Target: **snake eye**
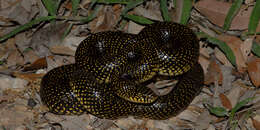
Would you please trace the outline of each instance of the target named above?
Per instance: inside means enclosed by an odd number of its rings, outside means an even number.
[[[169,41],[170,37],[170,33],[169,30],[161,30],[161,35],[159,35],[163,41],[164,43],[165,41],[165,43]]]

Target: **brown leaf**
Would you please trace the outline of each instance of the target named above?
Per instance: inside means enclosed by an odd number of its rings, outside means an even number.
[[[207,48],[202,47],[202,44],[200,44],[200,51],[199,62],[201,65],[204,71],[204,75],[205,74],[209,71],[207,70],[208,68],[210,63],[209,58],[210,60],[210,56],[208,51]]]
[[[256,120],[252,118],[253,125],[256,130],[260,130],[260,121]]]
[[[246,67],[247,67],[246,64],[246,62],[244,58],[243,54],[241,50],[241,45],[243,44],[242,40],[234,36],[222,35],[221,35],[217,37],[219,38],[218,39],[222,40],[222,41],[226,42],[226,43],[232,50],[236,58],[236,62],[238,71],[242,73],[244,72]]]
[[[0,16],[2,16],[2,20],[4,18],[6,18],[5,22],[10,22],[11,25],[14,21],[21,24],[24,24],[28,22],[38,13],[38,8],[37,10],[36,6],[32,6],[36,4],[35,0],[15,0],[17,1],[13,1],[3,2],[1,0],[1,5]]]
[[[148,18],[152,20],[160,21],[164,21],[163,20],[159,7],[160,9],[159,2],[157,1],[152,1],[154,2],[150,2],[150,4],[146,6],[139,6],[134,9],[134,14],[142,16]]]
[[[217,83],[222,84],[223,76],[221,70],[219,66],[214,59],[213,61],[211,61],[208,68],[208,72],[205,77],[205,82],[203,83],[208,84],[214,83],[217,79],[218,81],[219,82]]]
[[[13,75],[19,78],[24,79],[30,81],[34,81],[38,79],[43,77],[45,74],[41,74],[29,73],[22,73],[14,72]]]
[[[72,9],[72,4],[73,3],[70,2],[66,3],[64,7],[69,10],[71,11]]]
[[[92,28],[92,32],[97,33],[95,32],[100,32],[104,31],[113,30],[118,21],[117,21],[120,15],[120,13],[115,12],[112,7],[108,6],[107,6],[103,9],[102,13],[103,12],[101,16],[97,18],[99,19],[97,20],[99,21],[95,22],[95,26],[96,27]]]
[[[215,48],[214,50],[216,58],[224,65],[230,67],[232,67],[232,65],[229,61],[225,55],[219,48]]]
[[[68,47],[67,46],[59,45],[55,45],[50,48],[50,49],[52,53],[57,54],[65,55],[74,56],[75,52],[76,51],[74,51]]]
[[[196,123],[195,128],[195,129],[200,130],[207,129],[212,121],[212,118],[208,118],[210,117],[209,111],[203,111],[199,116]]]
[[[15,43],[15,39],[13,38],[9,39],[8,39],[4,49],[9,50],[5,53],[7,53],[7,64],[8,66],[17,65],[17,64],[19,65],[23,65],[24,63],[24,57],[23,59],[22,55],[18,49],[16,48]]]
[[[228,109],[231,110],[232,109],[232,105],[230,101],[227,96],[222,93],[220,93],[219,96],[223,106]]]
[[[138,34],[144,27],[144,26],[137,24],[134,22],[130,21],[128,25],[128,32],[132,34]]]
[[[24,67],[24,69],[22,70],[27,71],[37,70],[40,69],[48,67],[47,66],[47,62],[45,57],[41,58],[38,59],[28,66]],[[54,56],[49,56],[50,58]]]
[[[248,60],[249,56],[251,53],[251,52],[253,41],[254,38],[249,38],[247,39],[242,43],[240,48],[243,56],[246,62]]]
[[[42,57],[47,56],[51,54],[49,48],[55,45],[59,45],[63,44],[62,40],[61,39],[69,24],[67,23],[63,23],[59,24],[51,25],[45,28],[42,28],[35,33],[34,34],[32,38],[31,43],[30,43],[32,48],[34,49],[38,56]]]
[[[208,71],[208,69],[210,62],[208,59],[203,56],[200,56],[199,58],[199,62],[201,65],[203,69],[205,75]]]
[[[248,70],[249,76],[252,82],[256,87],[260,87],[260,58],[256,58],[252,57],[254,58],[250,58],[248,62]]]
[[[0,111],[1,117],[0,124],[3,126],[8,126],[12,128],[10,129],[16,129],[14,128],[20,125],[28,123],[25,121],[29,120],[32,121],[34,117],[33,114],[33,112],[27,110],[29,109],[25,106],[27,105],[22,104],[21,99],[19,103],[15,103],[15,105],[6,105],[5,108],[1,109]],[[13,107],[10,107],[11,106]]]
[[[227,91],[228,90],[232,89],[232,83],[235,79],[236,77],[232,74],[233,70],[232,67],[225,66],[221,66],[221,69],[223,77],[222,85],[221,90],[220,92],[222,93]],[[229,100],[231,100],[230,97]]]
[[[242,90],[242,88],[240,87],[233,87],[227,95],[226,95],[230,102],[232,106],[232,107],[236,107],[234,106],[238,103],[240,96],[241,98],[241,94],[240,94]],[[232,85],[234,85],[233,83]]]
[[[14,51],[9,51],[9,55],[7,59],[7,62],[8,66],[17,65],[18,64],[19,65],[23,65],[24,64],[24,60],[21,54],[18,50],[12,50]]]
[[[259,44],[257,45],[260,45],[260,35],[256,35],[255,41]],[[260,26],[258,26],[256,30],[256,32],[259,32],[260,30]]]
[[[173,21],[176,22],[180,22],[181,18],[181,13],[182,15],[184,1],[182,0],[176,0],[176,4],[175,8],[176,6],[175,12],[173,16]]]
[[[217,0],[200,0],[200,1],[196,3],[195,8],[198,10],[204,15],[213,23],[217,25],[222,27],[224,24],[225,18],[230,8],[232,3],[225,2]],[[234,18],[231,24],[230,30],[244,30],[248,28],[249,18],[253,8],[253,6],[248,8],[244,5],[241,6],[240,10]]]
[[[33,63],[35,61],[40,58],[35,52],[34,50],[30,50],[23,52],[24,60],[25,60],[24,63]]]

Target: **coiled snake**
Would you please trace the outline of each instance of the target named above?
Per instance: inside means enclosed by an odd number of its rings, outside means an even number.
[[[119,31],[115,32],[108,31],[94,34],[85,39],[78,47],[75,56],[76,63],[55,68],[47,73],[43,78],[41,83],[40,94],[43,103],[47,105],[50,111],[56,114],[77,114],[88,113],[96,116],[100,118],[115,119],[122,117],[126,117],[130,115],[141,118],[160,119],[166,119],[176,115],[185,109],[195,97],[201,91],[204,79],[203,70],[198,62],[199,50],[199,45],[195,34],[187,27],[176,23],[168,22],[157,22],[147,26],[137,35],[124,33]],[[159,76],[164,76],[169,78],[178,77],[178,82],[174,88],[168,94],[161,96],[156,95],[150,88],[146,87],[147,83],[156,82]]]

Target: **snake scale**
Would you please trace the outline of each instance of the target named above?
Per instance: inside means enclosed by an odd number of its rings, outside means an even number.
[[[113,32],[111,31],[97,33],[91,35],[81,42],[76,51],[74,64],[60,66],[49,71],[43,78],[41,83],[40,94],[43,103],[46,104],[50,111],[56,114],[73,114],[77,115],[85,113],[91,114],[99,118],[114,119],[130,116],[141,118],[158,119],[167,119],[178,114],[186,108],[190,103],[200,92],[203,86],[204,76],[202,68],[198,62],[199,50],[199,44],[196,35],[187,27],[183,25],[171,22],[157,22],[147,26],[138,34],[129,34],[118,31]],[[156,82],[159,76],[170,78],[177,78],[178,82],[168,94],[164,95],[157,95],[149,88],[145,86],[150,83]]]

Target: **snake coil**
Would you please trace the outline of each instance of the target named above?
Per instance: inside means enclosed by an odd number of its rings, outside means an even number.
[[[66,65],[55,68],[47,73],[43,78],[41,83],[40,94],[43,103],[47,105],[50,111],[56,114],[78,114],[88,113],[96,116],[100,118],[115,119],[122,117],[126,117],[130,115],[141,118],[160,119],[166,119],[176,115],[185,109],[190,103],[201,91],[204,79],[203,69],[198,62],[199,50],[199,45],[195,34],[187,27],[176,23],[168,22],[157,22],[147,26],[137,35],[124,33],[119,31],[115,32],[108,31],[94,34],[85,39],[78,47],[76,51],[74,64]],[[169,78],[178,77],[178,82],[174,88],[168,94],[161,96],[156,95],[153,91],[145,86],[149,83],[156,82],[159,76],[165,76]]]

